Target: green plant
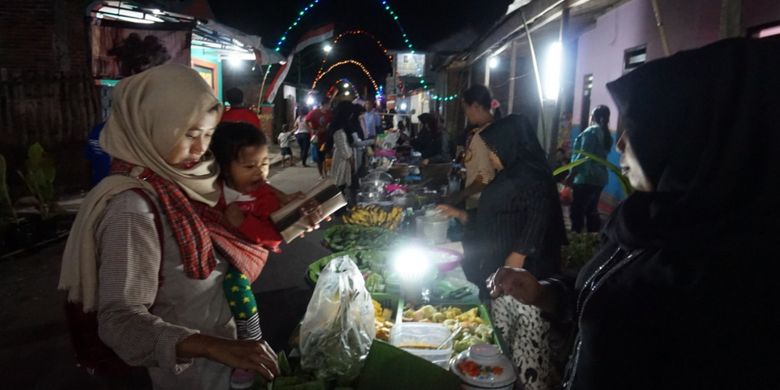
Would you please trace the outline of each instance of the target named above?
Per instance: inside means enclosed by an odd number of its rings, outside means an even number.
[[[29,147],[27,160],[25,163],[25,173],[18,172],[28,189],[38,202],[38,206],[42,219],[46,219],[51,217],[56,206],[54,188],[54,182],[56,175],[56,167],[53,159],[43,148],[38,142]]]
[[[562,256],[564,269],[570,269],[577,270],[592,259],[598,249],[600,243],[598,233],[583,233],[567,232],[568,244],[562,247]]]
[[[553,173],[554,177],[562,173],[570,170],[589,161],[593,161],[604,166],[616,175],[623,191],[626,195],[630,195],[633,191],[633,188],[627,178],[622,173],[620,168],[605,159],[588,152],[581,150],[575,150],[574,153],[582,155],[584,157],[556,169]]]
[[[0,217],[5,221],[6,215],[10,219],[11,223],[18,223],[18,218],[12,204],[8,189],[6,177],[7,168],[6,161],[3,155],[0,153]]]

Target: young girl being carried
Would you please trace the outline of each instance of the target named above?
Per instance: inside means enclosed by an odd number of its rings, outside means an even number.
[[[256,244],[260,244],[270,251],[278,253],[282,238],[270,219],[270,214],[280,209],[281,203],[273,188],[266,182],[269,170],[268,143],[265,135],[254,126],[240,122],[221,124],[214,133],[211,149],[220,168],[223,190],[223,199],[226,219],[245,237]],[[242,340],[259,340],[262,336],[256,302],[251,286],[252,281],[232,265],[225,276],[223,285],[228,302],[236,323],[238,338]],[[234,388],[250,387],[255,377],[254,372],[243,370],[235,370],[230,381]]]

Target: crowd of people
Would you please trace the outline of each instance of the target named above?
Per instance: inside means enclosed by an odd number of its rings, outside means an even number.
[[[504,116],[487,86],[474,85],[461,93],[461,105],[470,125],[463,161],[468,176],[463,190],[438,209],[463,224],[464,270],[490,308],[496,329],[502,333],[524,389],[760,389],[780,388],[772,369],[780,331],[774,263],[780,201],[778,164],[773,163],[780,131],[771,113],[780,106],[780,49],[772,43],[736,38],[648,63],[606,85],[622,119],[622,131],[616,135],[621,168],[634,190],[602,224],[596,207],[609,173],[593,160],[576,167],[565,181],[573,186],[572,230],[600,231],[601,248],[576,276],[561,271],[561,247],[567,239],[559,196],[551,166],[528,117],[521,114]],[[197,72],[179,65],[161,65],[121,81],[116,88],[112,112],[100,136],[100,146],[112,159],[111,172],[88,194],[72,229],[64,255],[60,286],[85,311],[97,311],[100,339],[128,364],[148,367],[155,389],[221,389],[233,382],[252,381],[254,373],[270,379],[279,373],[276,355],[263,340],[251,285],[282,241],[269,220],[270,213],[299,196],[280,192],[268,184],[268,140],[253,124],[223,120],[223,107]],[[341,189],[349,188],[365,166],[367,151],[384,130],[420,151],[425,162],[450,161],[447,133],[432,114],[420,115],[421,130],[386,129],[372,102],[357,104],[348,101],[301,112],[283,138],[286,151],[297,140],[304,167],[311,156],[321,176],[330,176]],[[575,139],[573,161],[591,154],[605,159],[613,147],[610,109],[601,105],[592,112],[590,125]],[[565,365],[556,364],[552,340],[563,328],[570,332],[571,353]]]

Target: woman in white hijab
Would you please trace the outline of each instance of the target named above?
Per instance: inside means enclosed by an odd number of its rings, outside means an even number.
[[[64,254],[59,288],[68,291],[68,301],[81,303],[85,311],[97,310],[100,339],[128,364],[148,367],[155,389],[228,389],[231,367],[254,370],[269,379],[278,373],[276,356],[265,342],[235,340],[235,326],[221,285],[229,261],[238,265],[263,256],[259,250],[236,239],[218,239],[211,228],[220,215],[212,209],[220,197],[217,181],[218,169],[207,149],[223,108],[202,78],[194,70],[178,65],[162,65],[123,80],[116,86],[112,111],[100,141],[102,148],[113,157],[112,175],[103,180],[85,199],[70,235]]]

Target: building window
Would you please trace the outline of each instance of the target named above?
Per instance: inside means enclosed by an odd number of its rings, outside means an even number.
[[[639,46],[625,50],[624,55],[624,73],[632,70],[644,64],[647,60],[646,49],[646,45],[641,45],[643,46]]]

